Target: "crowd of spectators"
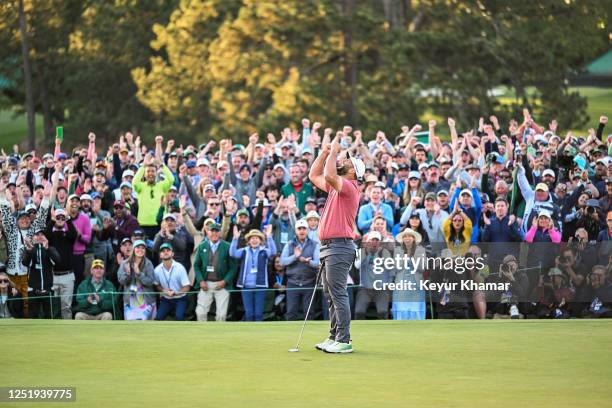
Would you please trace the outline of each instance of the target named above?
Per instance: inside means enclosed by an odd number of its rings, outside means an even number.
[[[103,153],[90,133],[87,147],[63,152],[61,141],[56,139],[55,151],[39,156],[35,152],[2,154],[0,181],[0,317],[31,318],[157,320],[176,319],[259,321],[304,319],[320,267],[318,225],[327,198],[308,181],[308,170],[321,147],[337,137],[344,151],[365,161],[366,173],[360,184],[361,202],[355,225],[360,250],[348,283],[352,309],[355,319],[612,317],[612,262],[609,243],[612,239],[612,134],[605,137],[606,116],[583,136],[558,132],[556,121],[539,125],[525,109],[521,121],[512,120],[503,128],[494,115],[461,134],[449,117],[450,138],[446,142],[436,133],[436,121],[430,120],[427,128],[402,126],[399,135],[389,139],[381,130],[368,142],[359,130],[346,126],[336,132],[303,118],[300,130],[285,127],[278,136],[251,134],[246,146],[225,139],[188,147],[158,135],[150,147],[128,131]],[[377,257],[426,255],[444,257],[485,257],[487,266],[461,275],[452,269],[402,268],[373,274],[373,260]],[[510,289],[500,295],[482,290],[376,290],[372,280],[452,283],[467,276],[477,282],[507,282]],[[328,319],[327,303],[318,290],[309,319]]]

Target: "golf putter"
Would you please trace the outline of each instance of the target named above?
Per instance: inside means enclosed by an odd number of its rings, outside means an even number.
[[[303,333],[311,308],[316,292],[319,279],[319,278],[321,274],[321,268],[319,268],[319,271],[317,275],[312,295],[309,304],[307,312],[306,312],[303,324],[297,341],[296,347],[288,350],[290,352],[299,352],[299,348],[301,343]]]

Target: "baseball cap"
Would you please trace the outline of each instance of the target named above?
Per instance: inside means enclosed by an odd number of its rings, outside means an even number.
[[[468,189],[463,189],[462,191],[461,189],[460,195],[462,195],[466,194],[470,196],[470,197],[474,197],[473,196],[472,192]]]
[[[517,258],[513,255],[506,255],[501,262],[505,264],[510,262],[514,262],[518,263]]]
[[[163,218],[163,220],[165,220],[169,218],[174,219],[172,220],[176,221],[176,216],[172,213],[166,213]]]
[[[306,220],[305,219],[301,219],[296,222],[295,227],[296,230],[300,228],[308,228],[308,224]]]
[[[381,236],[380,232],[376,231],[370,231],[367,235],[367,241],[371,241],[372,240],[377,239],[380,241],[382,240],[382,236]]]
[[[186,167],[192,169],[190,168],[195,168],[196,166],[196,161],[194,160],[188,160],[186,163]]]
[[[236,214],[237,217],[240,216],[244,215],[249,216],[249,214],[248,210],[247,210],[243,208],[239,210],[238,210]]]
[[[421,177],[420,173],[417,171],[411,171],[409,174],[408,178],[411,179],[413,178],[420,179]]]
[[[449,192],[447,190],[443,189],[437,192],[437,196],[444,195],[445,195],[449,196]]]
[[[214,230],[219,231],[221,230],[221,225],[213,221],[213,222],[209,224],[207,228],[210,230]]]
[[[311,196],[306,199],[305,204],[316,204],[316,198]]]
[[[356,175],[357,179],[361,179],[363,176],[365,172],[365,165],[362,160],[354,157],[350,157],[350,160],[355,170]]]
[[[140,240],[139,238],[139,240],[135,240],[133,243],[133,247],[135,248],[139,246],[143,246],[146,247],[146,244],[144,240]]]
[[[132,189],[133,187],[131,183],[126,181],[125,181],[120,184],[120,188],[128,187],[128,188]]]
[[[207,159],[203,158],[201,158],[197,160],[196,164],[198,167],[201,166],[206,166],[210,167],[210,164]]]
[[[546,217],[550,219],[552,219],[552,215],[550,211],[545,209],[543,209],[538,213],[538,217]]]
[[[66,211],[64,209],[60,208],[55,210],[55,217],[62,215],[62,216],[66,216]]]
[[[377,181],[374,185],[375,187],[379,187],[384,190],[386,188],[385,184],[381,181]]]
[[[546,176],[556,177],[555,172],[551,169],[547,169],[543,171],[542,175],[543,177]]]
[[[313,218],[320,219],[320,218],[319,214],[315,211],[309,211],[304,218],[306,220]]]
[[[65,160],[67,159],[67,155],[64,153],[59,153],[58,156],[58,160]]]
[[[132,236],[136,236],[140,237],[140,236],[144,237],[144,231],[140,229],[136,229],[132,234]]]
[[[71,201],[73,199],[78,199],[80,202],[80,198],[79,196],[75,194],[71,194],[68,198],[68,201]]]
[[[426,200],[430,199],[432,200],[436,200],[436,194],[434,192],[430,192],[426,194],[424,199]]]
[[[82,194],[80,197],[80,199],[81,201],[86,200],[92,201],[92,197],[88,194]]]
[[[173,251],[173,248],[171,244],[169,243],[164,243],[159,247],[160,252],[165,249],[169,249],[169,250]]]
[[[212,184],[208,184],[204,186],[204,190],[205,192],[208,191],[216,191],[214,185]]]
[[[133,243],[132,242],[131,238],[127,237],[123,238],[121,241],[121,245],[122,245],[127,242]]]
[[[105,266],[104,262],[100,259],[96,259],[92,261],[91,267],[92,269],[98,267],[104,269],[105,267]]]
[[[135,173],[131,170],[128,169],[126,170],[122,173],[122,177],[134,177]]]
[[[37,211],[37,206],[31,203],[27,205],[26,206],[24,210],[25,212],[36,211]]]
[[[548,185],[544,183],[538,183],[535,188],[535,191],[541,190],[542,191],[548,192],[549,190]]]
[[[432,167],[434,167],[439,168],[439,164],[437,162],[433,161],[432,161],[428,163],[427,167],[428,169]]]
[[[119,207],[124,208],[125,206],[125,204],[123,200],[115,200],[113,206],[114,207]]]

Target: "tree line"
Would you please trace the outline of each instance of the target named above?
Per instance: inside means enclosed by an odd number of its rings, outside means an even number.
[[[84,0],[6,0],[0,6],[0,108],[18,108],[44,117],[43,144],[52,145],[56,125],[64,124],[67,143],[81,139],[90,131],[111,138],[128,129],[150,139],[160,132],[194,142],[232,137],[239,141],[255,130],[277,131],[307,115],[332,127],[349,123],[371,136],[379,129],[394,134],[401,124],[413,124],[426,113],[455,117],[460,125],[474,125],[483,114],[495,114],[503,120],[518,114],[524,106],[547,118],[555,117],[563,129],[586,123],[585,99],[568,89],[568,77],[610,46],[610,0],[547,0],[543,1],[455,0],[116,0],[99,2]],[[490,91],[503,84],[517,95],[513,101],[502,104]]]

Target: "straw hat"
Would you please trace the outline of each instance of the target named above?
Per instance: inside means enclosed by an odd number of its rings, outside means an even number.
[[[259,230],[255,229],[251,229],[245,236],[245,240],[248,241],[251,237],[255,236],[259,237],[262,241],[265,241],[266,239],[265,235]]]
[[[414,230],[410,228],[405,228],[402,232],[398,234],[396,238],[397,242],[401,243],[404,241],[404,237],[408,235],[414,236],[413,237],[417,245],[421,243],[422,242],[422,238],[421,234]]]

